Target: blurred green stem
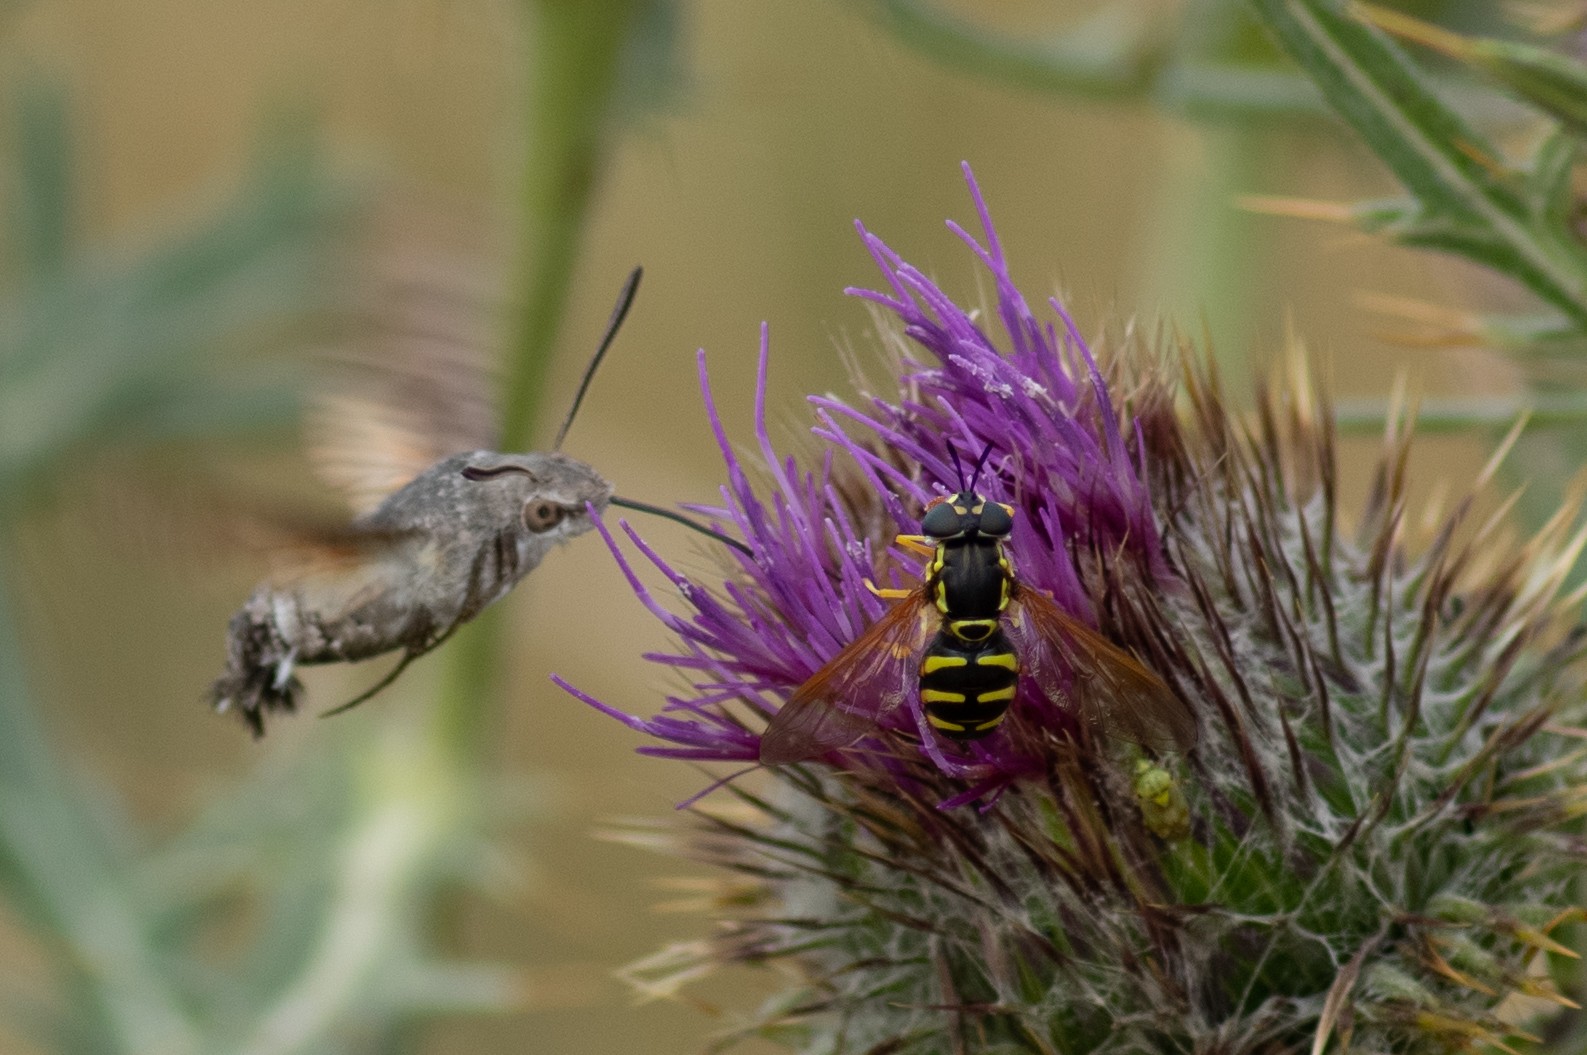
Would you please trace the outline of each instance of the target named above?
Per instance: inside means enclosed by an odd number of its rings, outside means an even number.
[[[1562,427],[1576,430],[1587,424],[1587,394],[1566,393],[1555,395],[1426,399],[1417,404],[1415,423],[1418,434],[1463,433],[1478,429],[1507,429],[1525,414],[1530,428]],[[1342,400],[1335,408],[1335,425],[1341,432],[1373,436],[1380,435],[1390,415],[1390,405],[1382,400],[1358,400]]]
[[[640,0],[525,0],[529,29],[528,135],[522,174],[521,224],[513,302],[518,305],[502,395],[501,442],[504,450],[528,450],[533,445],[537,411],[565,307],[581,237],[605,154],[621,55]],[[477,819],[481,768],[506,623],[503,608],[498,605],[464,628],[447,651],[439,700],[430,712],[427,745],[447,776],[446,786],[460,810],[453,820],[460,828]],[[432,925],[442,933],[456,930],[455,906],[442,903]]]
[[[537,411],[565,307],[583,230],[607,148],[620,58],[641,5],[637,0],[526,0],[524,7],[529,20],[528,136],[522,176],[520,240],[514,302],[519,305],[503,391],[502,445],[504,450],[528,450],[533,445]],[[499,610],[489,612],[462,631],[448,652],[448,667],[441,700],[435,712],[435,734],[467,760],[479,757],[504,624]]]
[[[438,702],[431,713],[434,740],[452,752],[454,765],[461,772],[474,773],[482,753],[490,700],[496,685],[496,671],[504,633],[503,606],[497,605],[483,613],[460,631],[444,654],[445,662]]]
[[[1157,190],[1147,226],[1139,272],[1144,286],[1137,301],[1155,306],[1162,318],[1203,321],[1230,391],[1243,391],[1250,376],[1250,349],[1256,335],[1254,321],[1259,316],[1256,275],[1267,265],[1266,241],[1257,225],[1263,221],[1238,205],[1238,195],[1266,185],[1269,166],[1275,162],[1275,138],[1282,134],[1267,122],[1241,123],[1219,121],[1172,127],[1169,135],[1194,138],[1192,149],[1165,149],[1157,176]]]
[[[607,145],[620,58],[639,7],[638,0],[528,0],[530,52],[527,153],[524,157],[516,298],[520,307],[504,392],[502,442],[506,450],[528,450],[534,439],[535,413],[564,311],[580,239]]]
[[[192,1016],[167,977],[147,919],[127,881],[133,870],[101,836],[94,813],[50,745],[25,679],[25,653],[11,599],[11,569],[0,565],[0,881],[13,888],[11,900],[25,912],[40,934],[55,942],[59,959],[101,1021],[75,1023],[81,1033],[114,1038],[117,1050],[142,1055],[208,1055]],[[11,543],[9,525],[0,517],[0,537]]]

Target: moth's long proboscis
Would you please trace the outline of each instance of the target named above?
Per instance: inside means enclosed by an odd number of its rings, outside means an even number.
[[[643,502],[614,496],[609,501],[611,505],[647,513],[670,520],[731,547],[747,556],[753,557],[753,551],[745,543],[727,536],[680,513]]]

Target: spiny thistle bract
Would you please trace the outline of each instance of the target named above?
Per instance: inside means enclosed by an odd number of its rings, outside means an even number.
[[[899,318],[899,392],[854,406],[812,399],[826,453],[811,470],[773,452],[764,424],[765,335],[756,422],[766,484],[758,487],[723,437],[729,479],[714,517],[740,532],[752,551],[718,584],[686,578],[629,531],[629,538],[675,585],[689,614],[669,612],[628,571],[637,591],[682,642],[675,655],[654,656],[691,685],[648,720],[574,694],[663,742],[642,752],[692,760],[753,761],[765,722],[795,689],[887,609],[867,585],[919,582],[921,560],[892,541],[917,530],[926,501],[961,485],[948,451],[991,451],[978,490],[1017,509],[1008,552],[1022,587],[1040,590],[1150,667],[1196,712],[1200,739],[1188,756],[1153,756],[1077,721],[1062,705],[1066,689],[1023,679],[1004,729],[965,746],[934,739],[912,701],[854,747],[774,770],[772,787],[739,780],[727,790],[744,809],[698,809],[690,849],[745,876],[718,937],[662,955],[639,973],[659,990],[721,962],[793,963],[803,979],[748,1027],[807,1052],[1266,1053],[1333,1050],[1433,1053],[1499,1048],[1525,1035],[1518,994],[1563,1003],[1540,961],[1566,949],[1549,933],[1570,918],[1571,883],[1585,856],[1579,825],[1587,757],[1580,717],[1583,642],[1561,584],[1581,545],[1558,521],[1521,547],[1496,546],[1501,515],[1473,524],[1468,501],[1434,517],[1411,507],[1406,490],[1408,430],[1391,426],[1358,529],[1340,524],[1330,412],[1300,376],[1266,387],[1249,422],[1230,411],[1213,378],[1188,355],[1150,354],[1131,341],[1097,363],[1056,301],[1053,322],[1040,321],[1019,295],[973,180],[985,244],[958,230],[996,283],[991,319],[969,314],[862,228],[888,291],[862,294]]]

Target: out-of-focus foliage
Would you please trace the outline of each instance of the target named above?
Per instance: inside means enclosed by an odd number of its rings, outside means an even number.
[[[1504,349],[1540,371],[1578,362],[1587,342],[1587,247],[1583,241],[1583,199],[1572,178],[1579,171],[1582,129],[1587,126],[1587,65],[1545,39],[1519,40],[1455,33],[1424,20],[1433,19],[1487,33],[1541,34],[1509,19],[1521,6],[1442,1],[1400,5],[1421,16],[1337,0],[1192,0],[1168,5],[1121,0],[1103,5],[1091,17],[1039,40],[992,29],[952,13],[934,0],[865,0],[862,6],[914,47],[979,75],[1049,90],[1139,96],[1171,111],[1260,127],[1268,117],[1338,113],[1404,185],[1405,198],[1361,203],[1336,215],[1405,244],[1455,253],[1525,286],[1552,310],[1542,315],[1495,317],[1449,312],[1442,322],[1444,340]],[[1519,157],[1510,157],[1481,126],[1517,126],[1515,110],[1406,56],[1374,23],[1454,58],[1529,107],[1541,131]],[[1476,425],[1515,415],[1514,404],[1442,406],[1442,419]],[[1554,385],[1538,387],[1551,419],[1579,418],[1585,408]]]
[[[349,206],[349,190],[330,183],[318,166],[311,138],[286,126],[264,138],[254,173],[227,204],[206,221],[154,245],[120,248],[84,246],[77,235],[76,171],[65,97],[58,88],[38,83],[23,86],[11,118],[13,167],[6,200],[12,277],[0,301],[0,494],[12,498],[48,480],[64,460],[113,442],[225,434],[289,421],[295,405],[289,387],[226,362],[225,349],[327,303],[326,257],[336,220]]]
[[[1426,343],[1499,348],[1517,364],[1554,428],[1523,441],[1524,462],[1535,465],[1579,466],[1587,452],[1587,418],[1583,418],[1583,354],[1587,349],[1587,247],[1582,226],[1583,198],[1578,184],[1582,142],[1568,85],[1587,83],[1587,73],[1576,59],[1527,44],[1467,40],[1447,31],[1416,29],[1421,23],[1365,6],[1343,9],[1328,0],[1252,0],[1253,7],[1332,105],[1404,186],[1404,198],[1356,204],[1349,213],[1357,225],[1404,243],[1460,256],[1533,293],[1542,306],[1523,315],[1452,310],[1426,320]],[[1433,90],[1427,72],[1370,22],[1441,45],[1440,50],[1496,79],[1529,108],[1537,132],[1517,157],[1509,154]],[[1562,480],[1545,478],[1523,505],[1522,513],[1539,524],[1552,516]],[[1490,399],[1438,408],[1445,421],[1475,427],[1493,419],[1496,406]]]
[[[0,894],[36,934],[59,981],[54,1001],[9,1016],[28,1038],[49,1051],[178,1055],[356,1052],[422,1013],[505,1006],[522,988],[501,971],[436,959],[426,932],[427,906],[487,853],[476,834],[478,810],[414,728],[396,725],[383,736],[352,745],[329,730],[320,747],[286,766],[254,773],[227,792],[185,831],[154,846],[126,809],[63,762],[40,723],[13,597],[17,568],[0,565]],[[43,500],[76,459],[141,441],[228,436],[289,420],[296,406],[290,388],[226,364],[225,347],[283,329],[328,304],[334,247],[352,217],[353,188],[329,175],[313,140],[282,130],[266,136],[255,173],[214,214],[174,239],[111,250],[80,244],[68,99],[58,89],[33,84],[20,93],[8,200],[14,260],[0,328],[0,532],[9,538],[26,496]],[[225,956],[216,953],[215,931],[251,914],[256,922]]]
[[[1571,181],[1580,141],[1568,124],[1543,139],[1530,155],[1516,163],[1438,96],[1408,58],[1381,33],[1324,0],[1252,0],[1257,10],[1331,103],[1406,187],[1404,200],[1366,204],[1357,208],[1358,223],[1405,243],[1456,253],[1525,286],[1559,314],[1551,330],[1578,341],[1587,336],[1587,248],[1572,225],[1575,198]]]
[[[436,906],[490,872],[497,852],[483,833],[496,795],[479,770],[494,636],[477,634],[462,652],[443,705],[426,712],[401,711],[376,734],[352,738],[327,727],[309,752],[250,774],[221,792],[187,829],[155,846],[126,808],[70,771],[41,724],[17,627],[16,568],[0,568],[0,892],[37,936],[58,981],[52,1002],[9,1017],[40,1049],[89,1055],[331,1055],[412,1045],[419,1025],[436,1014],[517,1007],[528,987],[512,969],[447,959],[437,951]],[[227,438],[294,419],[301,380],[226,353],[304,333],[293,328],[337,303],[357,193],[330,173],[314,139],[288,127],[264,136],[252,175],[211,216],[175,237],[113,249],[85,245],[78,234],[79,184],[65,92],[34,84],[21,93],[14,117],[14,171],[5,201],[14,256],[0,313],[0,534],[79,460],[141,442]],[[590,199],[601,169],[620,54],[633,90],[645,96],[666,77],[669,34],[663,6],[620,1],[616,19],[590,5],[544,5],[535,41],[546,48],[533,91],[536,153],[526,169],[525,270],[523,353],[511,359],[508,404],[525,443]],[[628,34],[629,19],[640,12],[647,32]]]
[[[989,25],[994,14],[960,5],[956,8],[942,0],[857,0],[854,4],[908,45],[966,73],[1044,91],[1142,99],[1164,109],[1203,118],[1248,122],[1326,113],[1324,99],[1314,78],[1285,59],[1284,50],[1263,31],[1265,15],[1248,0],[1107,0],[1076,21],[1037,33]],[[1482,0],[1425,0],[1408,5],[1424,17],[1488,27],[1503,14]]]

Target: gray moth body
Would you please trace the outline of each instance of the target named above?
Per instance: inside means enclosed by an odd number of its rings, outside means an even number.
[[[588,465],[560,453],[501,454],[480,450],[442,458],[351,524],[344,540],[317,547],[313,556],[260,585],[229,623],[226,670],[210,690],[217,711],[236,711],[259,736],[269,712],[294,710],[301,694],[296,666],[355,661],[402,649],[405,663],[437,646],[456,629],[506,593],[539,564],[551,547],[591,529],[588,505],[602,512],[613,494],[611,485]],[[469,479],[463,471],[483,471],[485,478]]]

